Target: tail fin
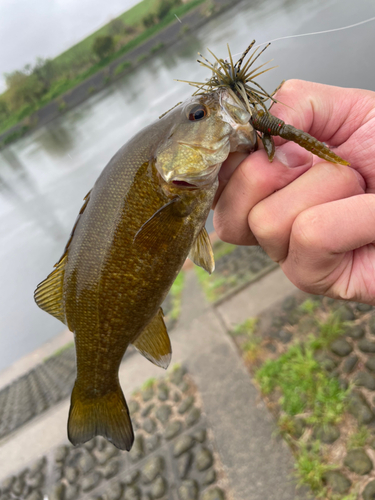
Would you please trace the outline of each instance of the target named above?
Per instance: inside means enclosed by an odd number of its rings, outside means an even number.
[[[77,381],[72,392],[68,423],[68,437],[72,444],[75,445],[84,443],[97,435],[101,435],[114,444],[117,448],[128,451],[131,449],[134,439],[133,430],[126,401],[119,385],[112,391],[103,396],[96,399],[85,399],[79,397],[81,391],[77,387]]]

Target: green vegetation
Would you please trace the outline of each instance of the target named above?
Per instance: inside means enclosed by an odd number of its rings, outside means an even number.
[[[340,318],[339,314],[335,312],[331,312],[327,319],[323,322],[318,322],[319,332],[318,336],[312,339],[311,343],[311,347],[315,350],[320,349],[327,347],[335,340],[344,333],[345,329],[344,324]]]
[[[146,390],[152,388],[156,382],[156,378],[149,378],[142,384],[141,389],[142,390]]]
[[[246,335],[250,335],[254,334],[255,329],[258,322],[258,318],[250,318],[246,320],[241,324],[236,326],[230,333],[233,336]]]
[[[304,413],[307,424],[333,424],[339,422],[346,406],[347,392],[340,387],[338,380],[328,375],[314,358],[313,340],[312,339],[305,345],[295,345],[277,359],[266,361],[256,374],[256,378],[264,394],[268,394],[277,388],[281,390],[282,396],[279,402],[283,411],[289,416],[293,416]]]
[[[355,433],[350,436],[349,435],[348,444],[348,448],[351,449],[365,446],[365,445],[369,440],[371,436],[371,434],[367,426],[362,425]]]
[[[325,474],[330,471],[335,469],[336,467],[326,463],[322,458],[321,453],[321,445],[319,441],[315,441],[312,445],[300,444],[298,448],[298,452],[296,458],[296,471],[300,479],[300,484],[308,484],[314,492],[319,493],[319,497],[325,496],[326,491],[324,487],[323,488]]]
[[[171,288],[170,292],[172,299],[172,308],[170,314],[171,320],[177,320],[180,314],[181,310],[181,303],[182,293],[184,285],[184,273],[182,270],[178,275]]]
[[[229,286],[234,286],[236,283],[236,276],[221,276],[220,274],[216,273],[209,275],[203,268],[196,266],[195,269],[199,281],[205,293],[207,298],[211,302],[215,302],[221,294],[222,290]]]
[[[132,65],[130,61],[124,61],[118,65],[114,71],[114,75],[116,75],[116,76],[122,73],[127,69],[129,69]]]
[[[307,299],[299,306],[299,310],[304,313],[311,314],[313,314],[319,306],[319,302],[315,301],[311,299]]]
[[[159,43],[154,45],[151,50],[151,54],[152,54],[160,50],[164,47],[164,43],[163,42],[159,42]]]
[[[154,35],[172,22],[176,22],[175,14],[180,17],[206,0],[193,0],[183,5],[180,0],[144,0],[53,60],[38,59],[34,66],[30,65],[6,75],[7,91],[0,96],[0,133],[4,132],[56,98],[68,91],[107,66],[120,56],[128,52]],[[155,22],[146,27],[143,18],[151,13]],[[24,131],[13,134],[7,138],[6,144],[23,135]],[[162,46],[156,45],[153,50],[159,50]]]
[[[74,348],[74,341],[70,342],[56,350],[53,354],[45,358],[44,361],[45,361],[54,357],[56,357],[60,355],[66,351],[72,348]]]

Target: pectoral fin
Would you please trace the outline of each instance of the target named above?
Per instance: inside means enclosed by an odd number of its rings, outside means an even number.
[[[195,264],[203,268],[210,274],[214,271],[215,267],[215,263],[214,258],[212,247],[209,236],[204,226],[196,238],[188,256]]]
[[[178,199],[173,199],[158,210],[143,224],[134,237],[134,244],[157,250],[163,245],[169,245],[172,231],[171,226],[175,223],[181,222],[181,219],[177,217],[173,206],[177,203]]]
[[[134,347],[144,356],[150,361],[156,365],[166,369],[169,365],[171,358],[171,344],[163,318],[163,312],[161,308],[150,323],[133,343]]]

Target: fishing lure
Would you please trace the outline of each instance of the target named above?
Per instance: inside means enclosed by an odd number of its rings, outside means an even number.
[[[194,82],[183,80],[177,80],[198,88],[194,95],[204,94],[225,88],[229,90],[234,100],[245,104],[251,116],[251,124],[258,133],[270,161],[272,162],[275,152],[275,145],[272,136],[278,136],[296,143],[324,160],[344,165],[350,164],[338,156],[325,145],[309,134],[286,123],[271,114],[265,103],[270,99],[271,104],[279,102],[273,97],[281,87],[284,81],[270,94],[253,79],[275,67],[260,70],[271,61],[269,61],[253,69],[253,64],[269,46],[270,42],[261,51],[258,46],[249,56],[246,62],[244,62],[255,43],[254,39],[234,65],[232,55],[228,44],[229,60],[219,59],[209,50],[216,62],[212,63],[199,53],[198,63],[212,71],[212,77],[205,82]]]

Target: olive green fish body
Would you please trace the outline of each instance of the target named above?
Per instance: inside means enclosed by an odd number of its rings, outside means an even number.
[[[122,449],[130,449],[133,441],[133,432],[126,403],[119,384],[118,371],[121,360],[129,344],[133,344],[144,356],[165,369],[170,361],[171,349],[160,306],[188,255],[199,265],[211,272],[213,268],[213,255],[204,225],[218,185],[217,174],[222,162],[232,150],[244,149],[250,150],[255,146],[256,136],[249,122],[249,114],[222,95],[214,94],[209,96],[191,98],[157,122],[142,130],[113,157],[86,198],[63,256],[52,273],[36,288],[35,299],[39,306],[65,323],[75,335],[77,359],[77,378],[72,394],[68,426],[68,435],[73,444],[83,443],[99,433]]]

